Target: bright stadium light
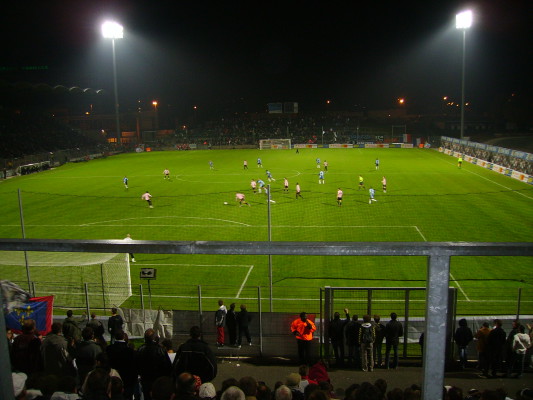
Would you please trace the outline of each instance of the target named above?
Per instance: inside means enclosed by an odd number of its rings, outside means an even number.
[[[462,29],[463,33],[463,43],[462,66],[462,76],[461,99],[461,111],[460,134],[460,138],[463,139],[464,135],[464,117],[465,95],[465,66],[466,44],[466,30],[472,26],[473,19],[473,15],[471,10],[466,10],[456,15],[456,29]]]
[[[456,15],[456,28],[459,29],[467,29],[471,27],[473,19],[473,15],[471,10],[466,10]]]
[[[107,21],[102,24],[102,34],[104,38],[111,39],[112,43],[113,67],[114,86],[115,106],[116,128],[117,145],[120,145],[121,139],[119,112],[118,92],[117,83],[116,54],[115,56],[115,39],[119,39],[123,38],[123,26],[114,21]]]
[[[123,26],[114,21],[107,21],[102,24],[102,33],[104,38],[112,39],[116,39],[123,38]]]

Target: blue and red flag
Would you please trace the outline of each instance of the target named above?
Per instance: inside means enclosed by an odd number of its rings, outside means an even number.
[[[31,298],[24,304],[14,308],[12,312],[6,315],[6,327],[9,328],[16,333],[21,333],[21,328],[25,319],[35,319],[37,332],[42,335],[46,335],[51,329],[53,310],[53,296],[45,296]]]

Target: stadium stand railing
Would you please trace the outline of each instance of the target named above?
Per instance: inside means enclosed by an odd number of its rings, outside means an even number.
[[[425,398],[440,398],[444,384],[445,358],[448,337],[442,333],[447,331],[449,306],[450,261],[453,256],[510,256],[533,257],[533,243],[523,243],[423,242],[235,242],[198,242],[142,241],[102,240],[6,239],[0,239],[0,251],[94,252],[109,253],[181,254],[291,255],[326,256],[403,256],[425,256],[428,262],[426,288],[423,370],[423,391]],[[0,370],[1,381],[9,381],[8,368],[4,367]],[[5,329],[5,321],[0,318],[0,331]],[[5,351],[7,344],[2,342],[0,350]]]

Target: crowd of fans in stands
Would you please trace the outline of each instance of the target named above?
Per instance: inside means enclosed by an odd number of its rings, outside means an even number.
[[[0,158],[4,158],[8,159],[22,156],[73,148],[92,147],[100,145],[104,147],[107,143],[103,137],[95,136],[87,136],[59,122],[50,116],[29,113],[20,115],[0,116],[0,136],[3,138],[0,141]]]
[[[123,321],[114,308],[108,322],[108,330],[112,339],[109,345],[104,338],[105,327],[93,314],[82,330],[80,325],[86,317],[76,318],[70,310],[63,323],[53,322],[50,332],[43,339],[36,332],[35,321],[28,319],[23,322],[22,333],[14,338],[8,329],[7,336],[13,373],[14,399],[19,400],[122,400],[126,399],[163,400],[329,400],[334,399],[357,400],[413,400],[421,398],[421,388],[416,385],[400,388],[388,388],[385,379],[352,384],[344,390],[335,386],[329,377],[327,365],[322,361],[300,365],[299,370],[270,385],[250,376],[225,380],[218,389],[211,383],[217,374],[217,361],[209,345],[203,341],[200,328],[195,326],[190,329],[190,338],[174,352],[171,340],[161,340],[153,329],[146,329],[143,344],[136,350],[122,329]],[[467,362],[466,347],[475,337],[478,341],[479,367],[484,374],[500,372],[510,373],[517,364],[507,363],[507,370],[489,349],[494,341],[501,343],[499,354],[505,354],[505,350],[516,350],[516,337],[528,344],[532,326],[528,326],[529,334],[524,333],[526,328],[516,320],[507,338],[499,320],[495,320],[493,330],[486,323],[474,335],[467,326],[466,320],[461,320],[454,337],[459,349],[461,364],[464,368]],[[470,391],[466,394],[458,387],[444,387],[443,398],[447,400],[465,399],[502,400],[509,398],[503,390]],[[365,344],[363,329],[371,327],[373,344],[376,340],[376,326],[380,325],[379,318],[364,316],[362,324],[357,325],[357,317],[350,319],[346,309],[346,324],[336,314],[334,320],[344,333],[355,327],[359,329],[358,341],[360,346]],[[390,333],[397,339],[401,334],[401,323],[396,321],[394,312],[383,331],[386,342]],[[515,399],[533,399],[533,390],[526,389],[516,394]],[[368,355],[372,361],[372,346]],[[524,363],[525,351],[520,359]],[[511,348],[506,347],[509,343],[513,344]]]
[[[481,149],[475,148],[460,144],[444,141],[443,140],[442,145],[445,148],[473,157],[508,168],[530,175],[533,174],[533,161],[521,158]]]

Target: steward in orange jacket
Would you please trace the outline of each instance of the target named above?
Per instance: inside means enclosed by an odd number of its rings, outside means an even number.
[[[305,312],[302,312],[299,319],[294,320],[291,324],[291,330],[292,334],[296,337],[298,346],[298,355],[300,360],[300,364],[309,364],[310,360],[310,354],[311,342],[313,338],[313,334],[316,330],[316,327],[313,321],[307,319]]]

